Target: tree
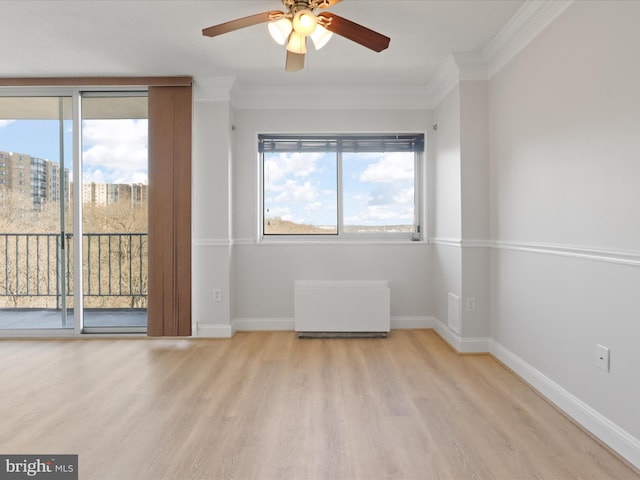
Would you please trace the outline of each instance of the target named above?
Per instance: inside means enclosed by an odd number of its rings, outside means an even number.
[[[60,256],[60,204],[55,202],[45,203],[40,211],[33,209],[29,195],[0,191],[0,307],[21,307],[50,308],[58,305],[58,281],[61,261],[69,268],[67,273],[69,300],[73,289],[73,245],[70,226],[65,228],[65,257]],[[117,202],[109,205],[85,205],[83,218],[84,278],[85,307],[90,308],[145,308],[148,282],[147,267],[147,207],[144,202],[132,207],[129,202]],[[65,224],[73,225],[71,215],[67,213]],[[72,208],[67,207],[65,212],[72,212]]]

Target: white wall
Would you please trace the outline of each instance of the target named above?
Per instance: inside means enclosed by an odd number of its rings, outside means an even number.
[[[422,110],[350,110],[318,109],[314,110],[236,109],[224,102],[196,102],[194,136],[194,243],[194,318],[201,334],[222,335],[231,334],[231,326],[261,328],[260,325],[290,327],[293,316],[293,281],[300,279],[382,279],[391,281],[391,315],[407,324],[424,325],[431,313],[430,301],[431,295],[429,246],[424,242],[407,242],[403,244],[365,243],[264,245],[256,242],[258,234],[258,178],[257,133],[262,132],[425,132],[431,123],[430,111]],[[222,288],[223,302],[212,302],[213,288]]]
[[[431,147],[431,183],[430,191],[433,201],[430,228],[433,244],[433,269],[432,273],[434,297],[435,315],[444,325],[448,319],[448,293],[461,297],[459,341],[463,342],[469,339],[485,339],[483,344],[474,344],[469,351],[486,350],[489,333],[489,289],[488,264],[489,254],[486,242],[489,230],[489,210],[488,85],[485,81],[460,81],[434,108],[434,121],[437,127]],[[452,332],[440,331],[447,336]]]
[[[462,296],[462,272],[460,243],[462,231],[461,206],[460,154],[461,142],[460,107],[460,90],[457,85],[434,109],[433,122],[437,127],[429,150],[431,158],[430,164],[430,183],[431,213],[429,225],[429,233],[432,238],[432,278],[435,317],[446,324],[448,316],[448,292]]]
[[[391,317],[425,318],[430,312],[429,298],[430,283],[428,279],[430,268],[428,246],[415,244],[403,245],[303,245],[297,244],[280,246],[270,245],[241,245],[234,247],[234,260],[235,282],[233,286],[235,294],[234,317],[237,322],[243,319],[294,319],[294,280],[389,280],[391,295]]]
[[[233,323],[260,328],[260,322],[287,327],[293,315],[293,281],[299,279],[389,279],[392,291],[392,317],[422,319],[433,316],[446,323],[448,291],[463,297],[463,324],[458,346],[484,336],[492,352],[629,460],[640,467],[640,383],[637,379],[640,368],[640,305],[635,301],[640,285],[640,223],[638,219],[640,164],[640,58],[637,54],[640,36],[636,25],[640,12],[639,2],[575,2],[491,79],[461,80],[432,110],[234,109],[229,102],[196,102],[194,134],[194,316],[204,334],[231,335]],[[257,132],[424,132],[428,132],[428,235],[435,243],[258,245],[258,185]],[[597,342],[611,348],[611,373],[595,368]],[[223,302],[212,302],[212,288],[222,288]],[[476,312],[465,311],[467,297],[476,297]]]
[[[432,180],[430,189],[433,200],[432,209],[433,213],[430,222],[430,235],[434,238],[444,240],[460,240],[462,232],[461,207],[460,153],[461,143],[460,104],[460,87],[456,87],[434,108],[433,119],[434,123],[437,127],[430,150],[432,152],[431,173]]]
[[[618,451],[640,465],[640,416],[637,409],[640,404],[640,304],[636,301],[640,288],[640,185],[640,55],[639,2],[575,2],[501,71],[490,79],[491,171],[490,233],[495,244],[491,259],[491,336],[499,351],[508,352],[552,381],[568,402],[588,413],[585,422],[599,421],[601,437],[611,435]],[[595,346],[599,343],[611,348],[611,370],[608,374],[596,368]]]
[[[460,82],[461,168],[461,228],[462,250],[462,333],[464,337],[471,338],[485,339],[489,337],[489,250],[485,240],[489,238],[489,133],[488,110],[488,82],[484,80],[465,80]]]
[[[231,151],[231,111],[229,102],[221,101],[196,101],[194,105],[193,120],[193,168],[192,237],[193,241],[192,262],[192,314],[194,334],[222,336],[230,335],[229,323],[232,293],[230,289],[230,202],[229,187]],[[214,302],[213,294],[214,289],[220,289],[222,302]],[[213,330],[203,330],[200,325],[218,326]]]

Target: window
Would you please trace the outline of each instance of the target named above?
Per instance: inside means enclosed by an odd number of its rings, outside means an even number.
[[[263,237],[294,236],[331,236],[341,238],[363,238],[369,236],[392,238],[418,239],[420,235],[419,219],[420,177],[421,156],[424,149],[424,134],[382,135],[274,135],[262,134],[258,136],[262,176],[262,197],[261,220]]]
[[[106,111],[96,106],[97,96],[126,97],[130,100],[141,92],[148,91],[148,155],[153,161],[148,173],[150,188],[137,176],[128,199],[136,207],[149,201],[155,216],[149,219],[149,238],[153,237],[153,257],[150,253],[147,289],[149,301],[149,335],[191,336],[191,218],[191,144],[192,90],[190,77],[103,77],[95,79],[82,77],[79,83],[86,86],[81,89],[71,86],[75,79],[44,79],[34,97],[23,96],[23,82],[31,86],[35,79],[17,80],[17,88],[0,91],[0,150],[10,143],[21,142],[19,146],[5,150],[38,154],[37,162],[32,156],[9,153],[9,179],[19,176],[14,170],[32,168],[25,178],[39,172],[39,159],[46,181],[46,201],[57,201],[61,205],[46,216],[31,208],[15,211],[14,216],[23,220],[20,224],[32,227],[25,220],[34,217],[54,223],[52,234],[55,242],[50,255],[68,256],[61,261],[53,261],[51,287],[55,290],[54,305],[61,321],[54,323],[64,329],[73,328],[73,334],[85,333],[88,309],[84,299],[90,279],[95,279],[95,269],[89,270],[90,258],[108,258],[108,272],[97,273],[101,285],[90,291],[98,296],[128,296],[128,290],[112,282],[107,275],[129,276],[128,287],[140,277],[139,270],[124,267],[113,250],[120,248],[120,243],[98,231],[98,245],[90,243],[82,234],[93,235],[83,223],[81,213],[91,213],[83,205],[85,175],[107,176],[115,169],[120,184],[122,169],[139,165],[139,143],[130,141],[137,139],[138,129],[131,128],[124,132],[109,130],[101,134],[96,121],[108,120],[113,123],[130,117],[120,117],[110,104]],[[34,127],[49,120],[56,122],[53,128],[41,128],[36,135],[7,135],[8,130],[28,122]],[[29,294],[45,296],[43,290],[36,291],[35,285],[44,277],[26,273],[20,279],[20,287]],[[32,193],[34,185],[27,182],[26,189],[13,187],[10,179],[7,187],[0,185],[0,199],[9,198],[7,190]],[[28,243],[31,252],[40,251],[40,258],[48,258],[49,250],[38,244]],[[123,249],[131,252],[141,245],[135,241],[121,241]],[[25,115],[16,115],[8,106],[22,108],[34,104],[39,108],[26,109]],[[50,132],[59,143],[47,154]],[[108,157],[108,162],[95,163],[99,153]],[[41,268],[41,262],[27,261],[28,267]],[[0,255],[4,256],[4,239],[0,244]],[[24,234],[13,235],[25,244]],[[43,144],[43,149],[35,149],[35,143]],[[113,183],[101,177],[99,183]],[[126,189],[117,192],[121,200]],[[126,148],[119,148],[124,141],[129,143]],[[52,113],[45,109],[51,106],[55,108]]]

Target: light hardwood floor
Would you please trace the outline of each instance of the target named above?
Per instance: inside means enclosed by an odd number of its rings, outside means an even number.
[[[388,339],[344,339],[298,340],[293,332],[238,333],[230,340],[133,339],[0,341],[0,453],[79,454],[80,479],[124,480],[129,479],[278,479],[365,479],[639,479],[639,475],[562,415],[514,375],[489,356],[457,356],[432,330],[393,331]]]

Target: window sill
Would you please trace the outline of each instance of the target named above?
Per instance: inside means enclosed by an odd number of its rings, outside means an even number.
[[[256,241],[254,245],[267,246],[273,246],[294,245],[298,246],[307,245],[325,245],[338,246],[369,245],[427,245],[429,241],[423,240],[412,240],[408,238],[366,238],[338,238],[330,239],[312,238],[306,237],[302,238],[298,238],[287,236],[287,238],[261,238]]]

